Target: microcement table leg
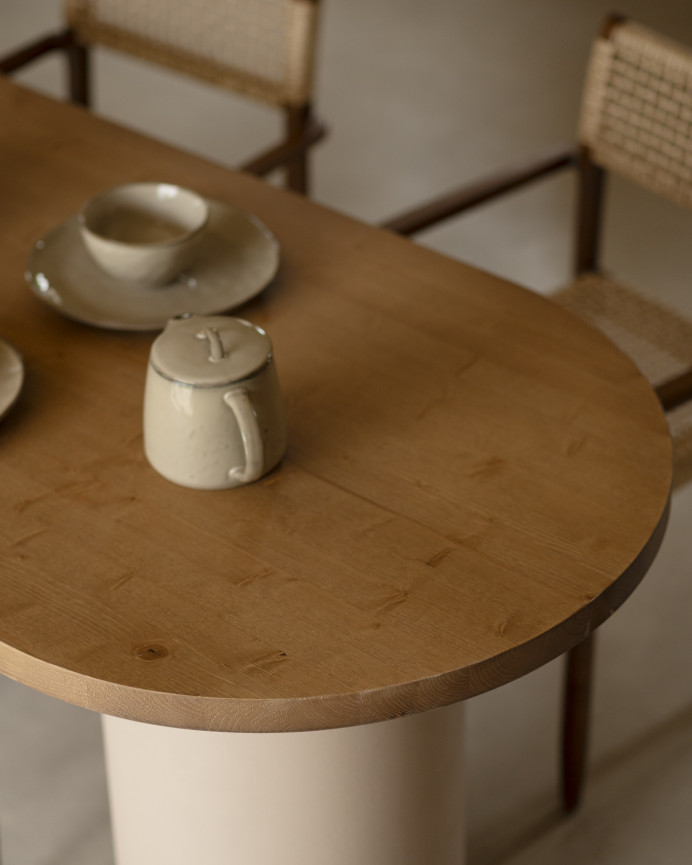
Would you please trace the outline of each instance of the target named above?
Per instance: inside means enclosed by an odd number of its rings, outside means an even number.
[[[462,703],[435,711],[370,725],[305,733],[216,733],[155,726],[103,716],[104,732],[117,865],[191,865],[456,865],[463,863],[465,840],[463,760],[463,707]]]

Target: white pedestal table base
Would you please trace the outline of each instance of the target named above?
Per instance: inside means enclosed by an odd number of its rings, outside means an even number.
[[[321,865],[463,865],[465,840],[463,780],[463,707],[462,703],[444,709],[370,725],[304,733],[224,733],[195,731],[149,725],[107,716],[103,720],[114,840],[117,865]]]

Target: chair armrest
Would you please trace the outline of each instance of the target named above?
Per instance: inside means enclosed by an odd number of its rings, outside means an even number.
[[[56,50],[67,50],[74,42],[72,31],[68,29],[59,33],[50,35],[27,45],[0,59],[0,73],[7,75],[30,63],[46,54]]]
[[[562,149],[533,160],[515,168],[506,170],[457,189],[414,209],[382,223],[381,227],[403,235],[411,235],[437,223],[520,187],[535,180],[566,168],[575,167],[578,163],[578,151]]]
[[[690,369],[674,378],[660,385],[656,389],[656,393],[664,409],[668,411],[686,402],[692,400],[692,369]]]
[[[276,168],[283,167],[302,155],[306,150],[324,138],[328,131],[326,126],[317,120],[312,120],[303,132],[298,136],[290,138],[283,143],[268,150],[241,166],[239,170],[259,176],[264,176]]]

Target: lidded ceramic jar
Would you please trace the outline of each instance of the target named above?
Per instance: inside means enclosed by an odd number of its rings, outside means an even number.
[[[228,316],[201,316],[187,315],[170,320],[151,348],[144,398],[144,449],[150,464],[167,479],[184,486],[202,489],[223,489],[253,482],[276,466],[286,451],[286,433],[283,406],[270,339],[264,331],[246,321]]]

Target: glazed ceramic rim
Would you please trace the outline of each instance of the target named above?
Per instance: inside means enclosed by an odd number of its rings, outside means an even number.
[[[0,399],[0,420],[6,415],[14,405],[18,398],[23,387],[25,375],[25,369],[22,355],[10,341],[0,337],[0,354],[4,354],[8,358],[16,364],[17,368],[13,377],[14,379],[13,386],[6,394],[4,399]]]
[[[124,184],[101,191],[90,198],[83,206],[77,217],[80,225],[86,232],[101,240],[123,248],[152,249],[171,247],[185,243],[203,230],[209,222],[209,204],[206,198],[191,189],[173,183],[150,181],[143,181]],[[93,210],[113,195],[138,188],[156,189],[160,187],[168,188],[186,196],[200,205],[200,217],[193,225],[174,237],[166,240],[150,242],[130,241],[122,241],[103,233],[90,223],[90,217],[93,218]]]

